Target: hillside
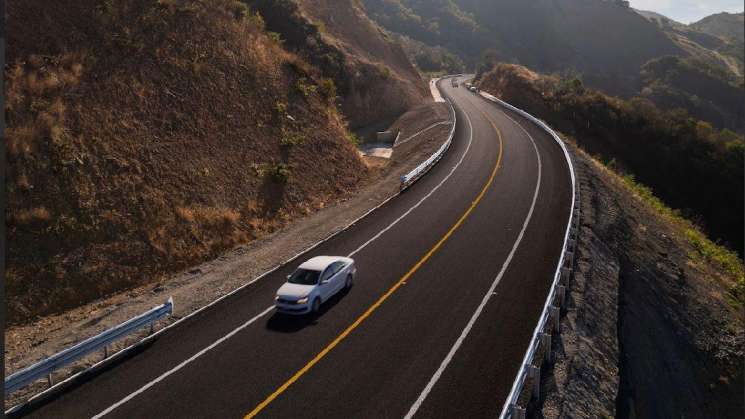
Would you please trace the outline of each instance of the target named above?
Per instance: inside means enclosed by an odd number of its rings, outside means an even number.
[[[628,93],[634,90],[639,68],[649,60],[665,55],[682,53],[680,48],[648,21],[633,11],[613,3],[596,0],[541,0],[530,2],[512,0],[495,2],[490,0],[443,0],[432,2],[409,0],[363,0],[371,17],[389,30],[401,33],[430,45],[440,45],[446,47],[473,66],[484,51],[493,50],[499,60],[517,62],[540,71],[549,72],[572,70],[582,73],[588,84],[616,93]]]
[[[641,95],[654,102],[657,106],[667,109],[685,108],[694,118],[706,121],[719,128],[726,128],[741,133],[745,133],[745,121],[743,117],[745,110],[745,87],[734,85],[727,80],[727,74],[718,68],[709,66],[697,59],[682,59],[671,55],[650,61],[641,68]]]
[[[342,115],[336,110],[334,86],[317,69],[286,49],[264,29],[264,22],[240,2],[229,0],[147,1],[88,2],[79,0],[61,3],[42,0],[22,0],[7,2],[8,31],[5,103],[7,126],[7,256],[6,289],[9,322],[16,323],[83,303],[214,257],[225,249],[272,232],[294,217],[307,214],[355,188],[368,172],[350,141]]]
[[[730,248],[743,255],[743,213],[745,206],[742,191],[745,187],[744,159],[745,140],[729,131],[713,129],[710,124],[692,119],[684,112],[663,112],[642,97],[625,100],[608,96],[598,91],[586,88],[579,79],[565,79],[540,75],[516,65],[500,64],[481,78],[480,88],[527,110],[566,134],[575,138],[580,146],[593,155],[597,155],[651,188],[667,204],[699,222],[714,239],[729,244]]]
[[[541,0],[530,2],[512,0],[495,2],[490,0],[440,0],[432,2],[413,0],[363,0],[368,14],[384,28],[420,43],[409,43],[407,51],[414,62],[423,62],[427,71],[446,70],[453,68],[453,60],[444,55],[433,55],[428,48],[439,48],[461,59],[466,65],[478,73],[498,62],[514,62],[544,73],[572,74],[580,77],[585,85],[627,98],[642,94],[664,109],[683,108],[698,119],[706,120],[719,129],[726,128],[741,133],[745,132],[742,115],[742,100],[732,100],[742,95],[745,46],[736,34],[729,37],[721,35],[734,33],[732,22],[743,16],[723,14],[710,17],[692,25],[675,22],[659,14],[629,9],[618,2],[595,0]],[[675,70],[684,73],[679,77],[675,75]]]
[[[429,1],[407,0],[362,0],[365,9],[370,17],[383,27],[395,33],[403,34],[412,39],[432,47],[442,47],[452,52],[471,65],[475,64],[477,58],[484,49],[494,46],[500,40],[494,38],[492,34],[480,26],[475,16],[463,12],[454,0],[433,0]]]
[[[725,13],[710,16],[699,22],[687,25],[674,21],[662,15],[652,12],[636,11],[657,26],[663,32],[685,52],[685,57],[690,57],[707,67],[712,68],[719,72],[722,79],[732,82],[742,84],[743,71],[745,58],[743,48],[743,28],[742,15],[733,15]],[[731,24],[739,18],[740,22],[739,27]]]
[[[728,13],[724,12],[706,17],[697,22],[691,24],[690,26],[698,31],[722,38],[735,40],[741,42],[745,41],[745,13]]]
[[[739,25],[740,35],[724,29],[718,32],[712,28],[729,27],[725,24],[717,25],[721,21],[735,20],[738,15],[723,14],[710,16],[702,20],[705,24],[696,23],[688,25],[673,21],[659,14],[648,12],[639,12],[653,23],[684,51],[686,55],[660,57],[650,61],[641,67],[639,92],[660,107],[668,109],[684,108],[693,116],[711,123],[718,128],[727,128],[740,133],[745,133],[745,122],[743,118],[743,72],[745,68],[745,44],[742,40],[742,21]],[[732,36],[720,36],[726,33]]]
[[[288,48],[321,69],[324,76],[334,81],[340,99],[342,111],[349,121],[352,128],[358,128],[382,120],[398,116],[427,97],[426,84],[409,60],[400,45],[391,39],[370,19],[356,2],[334,2],[330,0],[304,0],[296,1],[274,0],[246,0],[247,4],[264,18],[268,30],[275,33]]]

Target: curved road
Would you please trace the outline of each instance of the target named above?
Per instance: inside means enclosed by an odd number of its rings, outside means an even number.
[[[441,162],[411,188],[344,232],[298,259],[321,254],[353,255],[359,270],[353,290],[329,302],[316,319],[284,318],[270,310],[275,292],[300,259],[295,261],[167,332],[137,354],[41,404],[22,412],[29,417],[194,418],[220,417],[403,418],[498,417],[526,349],[546,297],[558,261],[570,205],[570,178],[561,149],[550,137],[525,120],[445,80],[439,87],[456,105],[458,121],[453,145]]]

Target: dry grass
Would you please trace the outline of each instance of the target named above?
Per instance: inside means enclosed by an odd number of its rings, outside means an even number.
[[[215,257],[226,250],[282,227],[293,218],[306,213],[319,196],[334,198],[354,188],[367,171],[348,141],[341,117],[329,100],[315,91],[304,97],[295,87],[300,77],[305,77],[304,86],[317,86],[322,78],[319,71],[287,51],[263,32],[263,23],[231,0],[184,0],[159,4],[146,0],[111,1],[105,10],[92,8],[87,0],[53,3],[42,0],[29,0],[8,5],[10,65],[5,70],[8,159],[8,268],[15,277],[7,289],[9,322],[17,323],[82,304],[105,295],[145,284],[168,274]],[[295,120],[285,118],[287,130],[277,126],[277,103],[285,104],[283,111]],[[293,168],[303,168],[302,175],[289,176]],[[48,31],[34,29],[44,24]]]
[[[9,128],[6,131],[6,152],[12,157],[25,156],[31,154],[33,149],[33,146],[39,136],[36,126],[30,125],[17,127]]]
[[[23,225],[36,223],[47,222],[51,219],[51,214],[46,208],[42,207],[38,207],[34,208],[21,210],[16,211],[12,216],[13,221],[19,224]]]
[[[231,231],[238,228],[242,216],[239,212],[229,208],[213,207],[205,207],[202,206],[189,208],[180,207],[175,210],[176,216],[178,220],[193,226],[210,230]]]

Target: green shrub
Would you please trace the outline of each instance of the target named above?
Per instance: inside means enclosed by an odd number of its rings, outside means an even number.
[[[348,141],[356,147],[361,143],[361,141],[358,136],[354,133],[353,132],[349,132],[348,131],[347,136]]]
[[[387,66],[383,64],[378,64],[378,70],[379,68],[381,74],[386,78],[390,79],[392,77],[392,73],[390,68]]]
[[[320,88],[321,94],[325,97],[330,100],[335,100],[337,96],[337,90],[335,84],[333,80],[328,78],[325,78],[321,80]]]
[[[276,32],[274,32],[268,31],[267,34],[272,41],[278,44],[282,44],[284,42],[283,41],[280,34]]]
[[[304,77],[300,77],[297,81],[295,85],[296,89],[302,93],[304,97],[308,98],[317,91],[318,87],[310,82]]]
[[[246,17],[251,15],[247,5],[242,2],[238,1],[234,1],[229,6],[230,10],[233,14],[236,20],[242,20]]]
[[[280,146],[287,148],[292,147],[303,143],[304,139],[302,133],[293,132],[283,128],[282,133],[280,139]]]
[[[272,168],[270,172],[271,179],[276,183],[286,184],[289,179],[290,171],[287,165],[283,163],[279,163]]]

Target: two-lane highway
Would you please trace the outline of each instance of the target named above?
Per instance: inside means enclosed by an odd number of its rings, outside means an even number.
[[[546,297],[559,257],[570,206],[571,186],[567,164],[559,146],[550,137],[524,120],[447,81],[439,83],[444,95],[455,103],[459,120],[453,145],[441,162],[411,188],[342,233],[239,292],[167,332],[141,352],[48,401],[23,412],[32,417],[74,418],[93,417],[131,418],[286,417],[338,418],[385,417],[493,417],[499,414],[526,349]],[[317,318],[294,318],[276,315],[271,307],[275,292],[295,266],[309,257],[322,254],[352,255],[359,270],[352,290],[328,303]]]

